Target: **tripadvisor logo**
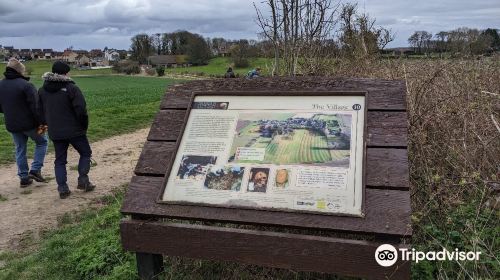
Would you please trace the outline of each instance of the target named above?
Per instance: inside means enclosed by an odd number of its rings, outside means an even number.
[[[398,250],[393,246],[389,244],[383,244],[378,247],[375,252],[375,259],[379,265],[386,267],[394,265],[397,261],[399,255],[402,261],[414,261],[417,263],[424,260],[435,261],[478,261],[480,256],[481,252],[473,252],[471,251],[467,252],[456,249],[453,251],[449,251],[443,248],[443,250],[439,251],[431,251],[427,252],[417,251],[414,249],[409,250],[408,248],[400,248],[398,254]]]
[[[375,255],[375,259],[379,265],[386,267],[392,266],[397,260],[398,258],[398,253],[395,247],[389,244],[384,244],[379,246],[376,250]]]

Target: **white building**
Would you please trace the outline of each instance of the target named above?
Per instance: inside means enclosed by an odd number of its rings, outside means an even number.
[[[109,61],[116,61],[120,60],[120,55],[116,50],[112,49],[106,49],[104,53],[104,58]]]

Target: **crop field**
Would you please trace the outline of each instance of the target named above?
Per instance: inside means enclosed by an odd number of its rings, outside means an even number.
[[[231,155],[235,155],[238,147],[265,149],[265,155],[263,161],[235,159],[238,163],[261,163],[284,164],[322,164],[335,166],[348,164],[347,160],[349,156],[349,148],[337,149],[333,149],[329,147],[329,143],[350,141],[344,137],[344,138],[334,135],[326,135],[322,132],[313,129],[303,128],[296,128],[285,131],[275,131],[272,135],[264,129],[265,123],[273,123],[293,120],[292,117],[296,114],[284,113],[261,113],[257,114],[241,114],[237,127],[237,133],[232,146]],[[310,119],[327,122],[340,120],[334,115],[316,115]],[[266,120],[257,120],[260,118]]]
[[[82,91],[86,99],[90,122],[88,134],[90,140],[94,141],[123,133],[130,132],[147,125],[152,119],[158,109],[160,101],[168,86],[179,80],[174,80],[162,78],[139,77],[125,76],[89,76],[87,77],[73,77],[76,83]],[[0,114],[0,126],[3,127],[0,131],[0,164],[12,162],[14,158],[14,146],[10,134],[4,129],[4,123],[3,114]],[[42,80],[36,77],[33,82],[38,89],[42,84]]]

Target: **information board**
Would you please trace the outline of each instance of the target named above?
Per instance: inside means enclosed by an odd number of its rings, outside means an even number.
[[[363,215],[364,178],[363,174],[366,103],[364,92],[348,95],[331,93],[331,95],[278,96],[248,95],[195,95],[171,169],[167,172],[166,185],[160,202],[183,204],[200,204],[224,207],[234,207],[288,211],[301,211],[331,214]]]

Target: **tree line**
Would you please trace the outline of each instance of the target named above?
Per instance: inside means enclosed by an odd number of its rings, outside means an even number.
[[[263,43],[255,40],[248,40],[244,39],[238,40],[229,40],[222,38],[205,38],[198,34],[185,31],[178,31],[169,33],[143,34],[138,34],[131,38],[132,43],[130,48],[132,59],[143,64],[148,64],[148,57],[155,55],[181,55],[186,57],[186,61],[194,65],[206,65],[211,57],[219,55],[230,55],[237,67],[244,67],[248,66],[248,58],[264,56],[262,49],[264,48]]]
[[[464,27],[449,31],[441,31],[433,35],[432,33],[425,31],[415,31],[408,39],[408,43],[414,50],[415,54],[428,54],[433,52],[438,53],[449,53],[453,56],[460,56],[490,54],[500,50],[500,37],[497,29],[489,28],[482,30]]]

